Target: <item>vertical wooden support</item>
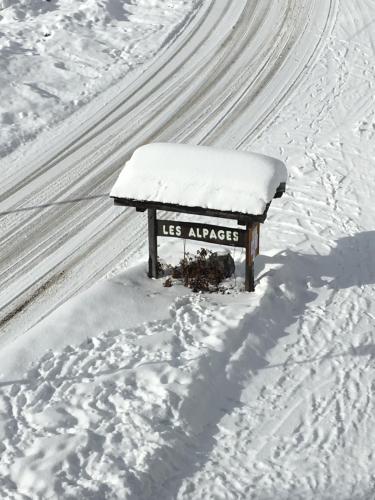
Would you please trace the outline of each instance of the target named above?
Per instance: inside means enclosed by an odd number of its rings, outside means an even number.
[[[148,209],[148,228],[149,250],[149,257],[148,276],[151,278],[158,278],[157,248],[157,228],[156,209]]]
[[[256,229],[256,225],[248,224],[246,226],[246,260],[245,264],[246,268],[245,275],[245,291],[251,292],[255,291],[254,274],[254,259],[251,251],[252,241],[252,232]]]

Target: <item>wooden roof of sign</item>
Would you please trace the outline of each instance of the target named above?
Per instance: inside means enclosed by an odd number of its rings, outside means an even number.
[[[124,167],[110,194],[116,204],[134,207],[141,211],[151,208],[162,210],[235,219],[244,223],[253,222],[264,222],[271,202],[274,197],[280,197],[285,191],[287,172],[285,165],[280,160],[260,154],[181,144],[153,143],[138,148]]]

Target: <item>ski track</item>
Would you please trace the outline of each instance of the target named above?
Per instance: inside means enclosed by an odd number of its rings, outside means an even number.
[[[281,37],[270,73],[246,71],[244,48],[261,32],[265,17],[276,15],[270,2],[246,3],[233,34],[226,39],[223,50],[207,63],[214,72],[202,75],[207,84],[197,91],[185,83],[193,103],[190,111],[184,98],[176,105],[181,87],[160,87],[162,92],[153,112],[157,113],[158,103],[174,103],[173,113],[160,116],[156,129],[148,123],[145,137],[238,146],[281,156],[290,168],[289,191],[270,218],[263,245],[273,250],[258,257],[258,289],[250,299],[242,294],[179,297],[170,309],[170,319],[127,330],[107,332],[81,345],[45,355],[21,380],[4,383],[1,388],[0,487],[6,498],[58,498],[273,499],[375,499],[374,457],[370,437],[374,422],[374,297],[375,271],[372,196],[375,187],[367,162],[375,156],[373,98],[368,94],[375,84],[374,37],[365,27],[373,12],[371,1],[332,2],[326,19],[315,30],[323,29],[323,38],[308,55],[309,67],[292,75],[275,99],[276,109],[270,120],[270,107],[262,109],[238,137],[237,132],[271,74],[283,71],[304,24],[302,2],[290,2],[274,42]],[[92,276],[99,277],[122,256],[136,254],[143,244],[145,228],[142,216],[107,215],[103,209],[105,202],[99,199],[67,208],[77,225],[64,221],[63,210],[51,210],[51,218],[77,234],[91,221],[96,223],[87,232],[91,247],[81,250],[86,260],[101,261],[94,233],[108,246],[120,229],[138,241],[131,244],[123,237],[102,268],[98,261]],[[97,190],[86,189],[85,194],[103,193],[114,179],[113,160],[118,167],[131,149],[116,134],[115,118],[109,133],[112,158],[96,173],[79,166],[80,147],[88,147],[98,132],[93,128],[52,162],[76,156],[74,175],[95,178]],[[71,245],[72,260],[58,256],[53,272],[64,270],[63,284],[53,292],[64,298],[83,286],[65,278],[83,263]],[[37,226],[39,215],[22,212],[4,224],[5,232],[25,230],[24,221]],[[7,260],[4,275],[24,299],[12,273],[19,263]],[[215,70],[241,58],[236,78],[229,72],[216,77]],[[19,261],[26,267],[38,253],[26,244]],[[52,222],[45,220],[44,241],[59,247],[47,230]],[[318,3],[305,4],[310,17],[323,5]],[[191,76],[198,76],[202,67],[192,59]],[[94,153],[91,165],[100,164],[101,154]],[[290,21],[295,28],[283,34],[283,26]],[[26,206],[21,196],[13,208]],[[355,59],[359,71],[354,72],[349,62]],[[58,303],[51,291],[50,309]],[[198,13],[196,37],[203,19]],[[271,235],[278,233],[277,250]],[[105,230],[97,224],[101,213]],[[130,134],[132,148],[138,140]],[[35,320],[41,313],[27,313]],[[144,111],[141,102],[137,121]],[[233,95],[225,91],[229,84]]]

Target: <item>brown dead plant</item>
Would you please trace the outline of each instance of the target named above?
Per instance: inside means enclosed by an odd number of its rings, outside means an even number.
[[[186,252],[184,256],[180,261],[179,265],[175,266],[166,266],[163,273],[169,275],[163,284],[166,288],[172,286],[174,280],[182,281],[184,285],[189,288],[194,292],[211,292],[218,291],[220,283],[226,278],[232,275],[234,271],[234,262],[230,254],[221,255],[201,247],[194,255]]]

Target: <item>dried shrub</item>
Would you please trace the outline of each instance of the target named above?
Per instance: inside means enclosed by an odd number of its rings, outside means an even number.
[[[235,267],[234,262],[230,254],[220,255],[202,248],[194,255],[186,253],[184,257],[180,262],[178,266],[173,267],[169,266],[164,269],[164,274],[170,274],[163,285],[167,287],[172,286],[172,278],[176,280],[181,280],[185,286],[190,288],[195,292],[201,291],[205,292],[218,291],[220,283],[226,278],[233,274]]]
[[[163,284],[164,287],[171,287],[173,286],[173,282],[171,277],[167,277]]]

